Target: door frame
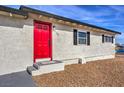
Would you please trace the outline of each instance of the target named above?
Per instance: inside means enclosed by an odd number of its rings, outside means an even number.
[[[36,23],[43,23],[49,25],[50,29],[49,30],[49,36],[50,42],[49,53],[49,57],[52,62],[52,23],[48,22],[41,21],[37,20],[34,20],[33,23],[33,28],[34,26],[33,33],[33,62],[36,63],[36,60],[34,56],[34,50],[35,46],[34,43],[35,43],[34,38],[34,34],[35,26],[34,28],[35,24]],[[42,59],[42,58],[41,57],[41,59]]]

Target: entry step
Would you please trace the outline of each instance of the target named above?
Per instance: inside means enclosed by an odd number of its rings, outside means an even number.
[[[45,62],[41,61],[43,62],[38,62],[34,64],[32,65],[34,66],[27,67],[27,72],[33,76],[39,75],[52,72],[56,71],[60,71],[64,70],[64,63],[60,61],[56,60],[52,61],[43,61]]]

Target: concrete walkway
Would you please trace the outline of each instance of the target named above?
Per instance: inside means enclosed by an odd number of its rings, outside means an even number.
[[[32,77],[25,71],[21,71],[23,72],[19,72],[5,75],[1,75],[0,78],[0,87],[35,87],[35,83],[34,82],[32,79]]]

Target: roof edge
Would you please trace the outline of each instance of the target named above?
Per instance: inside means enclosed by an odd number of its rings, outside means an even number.
[[[43,11],[35,9],[25,6],[21,5],[19,9],[22,13],[22,11],[25,12],[30,12],[43,15],[50,17],[51,17],[62,20],[72,22],[79,24],[85,25],[88,26],[95,28],[101,29],[104,30],[117,34],[121,34],[121,32],[116,31],[105,28],[94,25],[86,23],[76,20],[71,19],[66,17],[60,16],[50,13]]]
[[[10,12],[14,14],[20,15],[23,16],[28,16],[28,13],[26,11],[22,11],[18,9],[13,8],[1,5],[0,4],[0,9],[1,11]]]

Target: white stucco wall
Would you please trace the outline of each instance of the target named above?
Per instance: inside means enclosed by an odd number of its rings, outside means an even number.
[[[75,62],[76,58],[85,58],[86,61],[90,61],[96,59],[94,60],[101,59],[110,58],[114,58],[114,49],[115,45],[111,43],[102,43],[102,34],[98,33],[91,32],[90,42],[90,46],[84,45],[73,45],[73,30],[74,28],[68,26],[53,24],[55,25],[55,29],[53,29],[53,59],[59,60],[63,60],[65,63],[69,64],[69,60],[70,58],[70,63],[77,63]],[[83,30],[81,31],[85,31],[87,30],[79,29],[80,31]]]
[[[29,66],[33,64],[33,20],[31,19],[23,20],[25,19],[9,18],[11,17],[0,16],[0,75],[15,72],[26,70],[27,66]]]
[[[20,19],[2,16],[0,16],[0,75],[5,74],[21,71],[26,70],[27,66],[29,66],[33,64],[33,19],[29,19],[31,18],[24,20],[25,19]],[[91,33],[91,39],[90,46],[84,45],[73,45],[73,30],[74,28],[68,26],[62,25],[52,24],[56,26],[54,30],[53,28],[52,35],[52,42],[53,42],[52,46],[53,60],[61,60],[67,64],[77,63],[78,61],[77,57],[78,58],[85,58],[87,62],[88,61],[99,59],[112,58],[114,57],[114,49],[115,45],[111,43],[102,43],[102,38],[101,34],[95,33]]]

